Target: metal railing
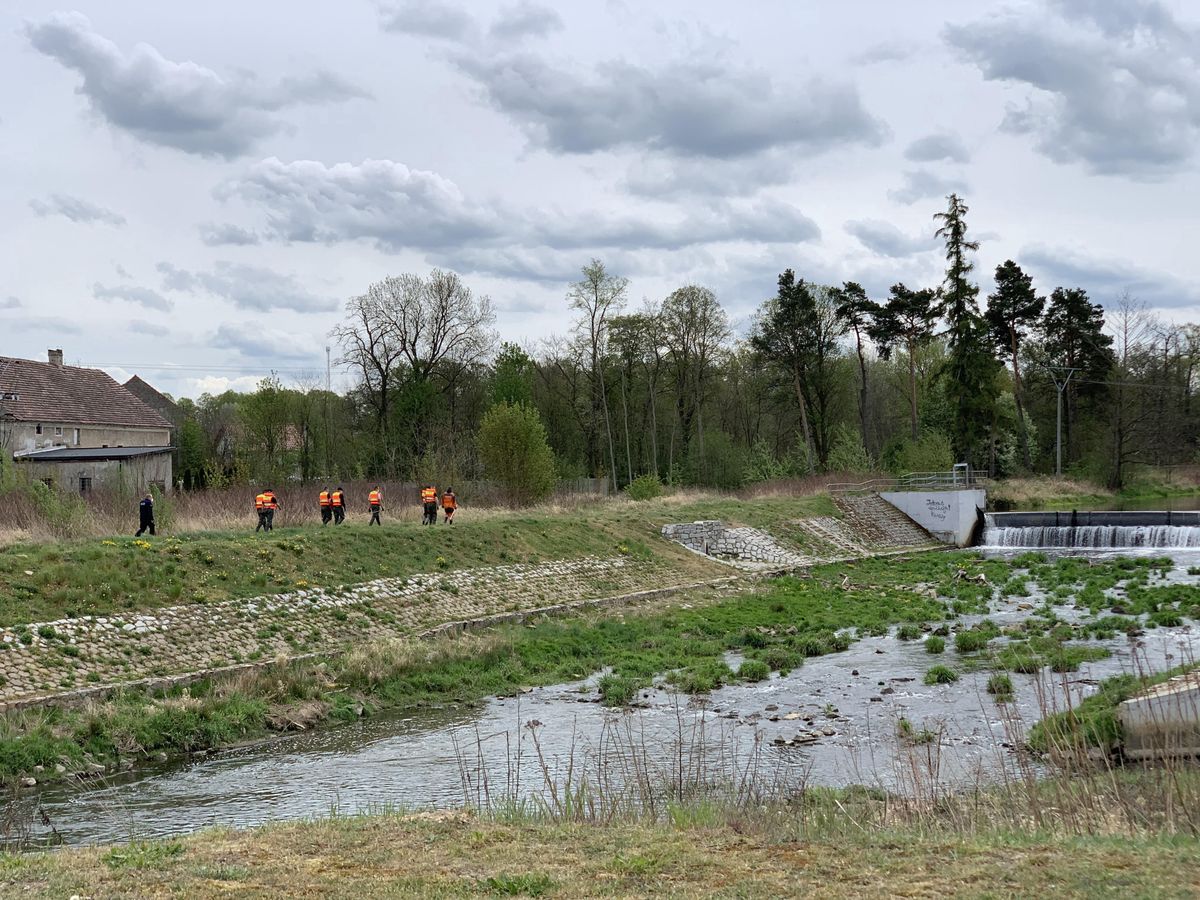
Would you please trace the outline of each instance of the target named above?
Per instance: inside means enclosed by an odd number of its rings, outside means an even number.
[[[879,478],[857,483],[832,483],[826,486],[828,491],[835,494],[847,494],[872,493],[888,491],[952,490],[986,486],[991,480],[976,473],[965,466],[957,466],[950,471],[909,473],[893,478]]]

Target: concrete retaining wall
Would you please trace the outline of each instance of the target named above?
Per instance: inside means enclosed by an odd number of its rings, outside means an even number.
[[[1194,671],[1148,689],[1140,696],[1132,698],[1120,704],[1118,714],[1123,730],[1123,754],[1130,759],[1159,758],[1200,755],[1200,672]]]
[[[981,512],[986,506],[986,491],[980,488],[948,491],[903,491],[881,492],[880,496],[942,542],[961,547],[970,545]]]

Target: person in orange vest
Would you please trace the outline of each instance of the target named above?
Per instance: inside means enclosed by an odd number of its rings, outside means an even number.
[[[319,503],[322,526],[329,524],[332,518],[332,491],[327,487],[319,493]]]
[[[343,523],[345,516],[345,510],[344,491],[340,486],[331,493],[331,506],[334,524],[339,525]]]
[[[436,524],[437,518],[437,504],[438,494],[436,486],[430,484],[421,489],[421,499],[424,510],[423,525],[432,525]]]
[[[261,530],[268,530],[266,514],[267,508],[267,493],[264,491],[257,494],[255,498],[255,507],[258,518],[258,522],[255,529],[256,533]]]
[[[368,499],[371,516],[368,525],[381,525],[380,515],[382,500],[382,492],[377,484],[369,493]]]
[[[444,524],[453,524],[453,519],[457,506],[457,499],[452,487],[448,487],[442,496],[442,505],[445,517]]]
[[[275,512],[281,507],[272,488],[264,492],[265,502],[265,522],[266,526],[265,530],[269,532],[273,530],[273,520]]]

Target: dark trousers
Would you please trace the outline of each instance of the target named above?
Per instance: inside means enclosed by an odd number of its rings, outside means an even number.
[[[424,513],[423,524],[428,525],[436,524],[437,518],[437,507],[436,503],[424,503]]]
[[[380,517],[381,505],[370,505],[371,518],[368,524],[371,525],[381,525]]]
[[[327,525],[332,519],[332,509],[329,507],[321,507],[320,514],[321,512],[321,520],[323,525]]]
[[[261,530],[270,530],[267,521],[267,510],[258,510],[258,522],[255,529],[256,533]]]
[[[156,534],[155,527],[155,522],[153,518],[148,519],[142,519],[140,522],[140,526],[135,535],[135,537],[140,537],[147,529],[152,537]]]
[[[269,508],[265,513],[266,531],[270,531],[273,530],[273,521],[275,510]]]
[[[333,507],[333,514],[334,524],[338,525],[342,524],[345,518],[344,507]]]
[[[455,507],[444,508],[445,523],[452,524],[455,511]]]

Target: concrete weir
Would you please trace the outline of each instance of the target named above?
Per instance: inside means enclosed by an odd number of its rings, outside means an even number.
[[[986,506],[986,492],[982,487],[956,490],[922,490],[881,491],[879,496],[902,512],[940,541],[960,547],[970,546],[982,513]]]
[[[1186,756],[1200,756],[1200,670],[1194,670],[1148,688],[1138,695],[1120,704],[1117,713],[1123,729],[1123,753],[1129,759],[1155,759]]]

